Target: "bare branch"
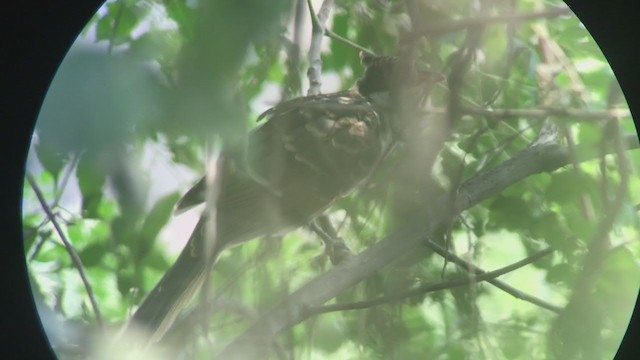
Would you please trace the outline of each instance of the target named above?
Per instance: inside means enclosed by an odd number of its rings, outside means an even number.
[[[335,33],[329,29],[325,29],[324,34],[326,36],[333,39],[344,43],[361,51],[373,56],[377,55],[372,51],[350,40]]]
[[[333,0],[325,0],[322,5],[318,14],[316,14],[312,4],[312,0],[307,0],[312,22],[312,35],[309,53],[309,68],[307,74],[309,79],[310,85],[307,95],[315,95],[321,93],[321,80],[320,80],[322,69],[321,50],[323,37],[325,32],[324,26],[329,16],[330,11],[333,5]]]
[[[516,23],[539,19],[550,19],[556,17],[574,15],[569,7],[558,7],[547,10],[529,13],[515,14],[488,15],[452,21],[441,22],[437,22],[433,24],[426,24],[421,27],[421,31],[413,36],[425,36],[442,35],[447,33],[459,31],[482,26],[500,23]]]
[[[356,255],[355,254],[338,234],[327,215],[321,215],[309,226],[322,240],[325,246],[325,249],[333,265],[337,265],[346,261]]]
[[[56,192],[53,204],[51,206],[52,209],[57,207],[66,189],[68,182],[78,163],[80,157],[78,153],[74,153],[72,158],[65,172]]]
[[[494,278],[492,279],[487,279],[488,282],[496,287],[517,298],[531,303],[551,311],[558,313],[562,310],[560,307],[546,302],[538,298],[516,289],[500,280]],[[487,272],[478,267],[473,264],[466,261],[447,251],[429,239],[426,239],[425,244],[432,250],[439,255],[463,269],[477,275],[486,274]]]
[[[480,173],[463,183],[454,196],[446,194],[433,204],[427,204],[408,221],[408,225],[391,234],[348,261],[321,274],[284,299],[281,303],[268,312],[255,324],[235,340],[220,354],[220,358],[254,358],[260,355],[278,334],[305,319],[305,309],[319,307],[327,301],[371,275],[400,256],[424,244],[423,239],[445,224],[462,211],[500,193],[510,186],[534,174],[554,171],[570,163],[567,148],[552,142],[539,142],[530,146],[495,168]]]
[[[484,281],[496,281],[496,278],[532,263],[554,252],[550,247],[531,256],[512,264],[490,272],[473,272],[471,276],[459,276],[455,278],[437,283],[424,285],[396,294],[381,297],[377,299],[346,304],[333,304],[316,308],[309,311],[309,316],[338,311],[358,310],[400,301],[413,296],[424,295],[428,293],[454,288]]]
[[[96,318],[97,323],[101,327],[105,326],[91,285],[86,274],[84,267],[80,258],[62,230],[49,206],[48,205],[42,193],[35,180],[31,174],[27,174],[26,177],[40,203],[42,208],[54,227],[65,247],[70,256],[72,261],[78,272],[84,285]]]
[[[535,119],[545,119],[549,117],[560,117],[573,118],[588,121],[599,121],[623,118],[631,117],[631,113],[628,109],[618,108],[603,110],[593,110],[570,108],[543,108],[521,109],[500,109],[490,110],[474,107],[462,107],[461,112],[464,114],[481,116],[493,119],[518,118]],[[445,114],[446,110],[442,108],[429,109],[426,113],[441,114]]]

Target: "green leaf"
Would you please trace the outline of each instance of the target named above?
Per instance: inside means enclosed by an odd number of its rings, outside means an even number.
[[[167,15],[177,23],[183,35],[190,37],[193,31],[194,24],[194,20],[196,16],[196,12],[192,9],[188,7],[185,0],[164,0],[163,3],[167,12]]]
[[[336,40],[331,40],[331,56],[328,56],[323,59],[323,67],[327,70],[332,70],[339,72],[351,62],[352,64],[356,63],[358,56],[358,51],[341,42]],[[332,31],[346,38],[347,32],[349,17],[348,13],[341,13],[334,16]]]
[[[80,160],[77,167],[76,174],[82,197],[82,206],[83,216],[86,218],[99,218],[99,205],[102,199],[103,195],[102,189],[106,181],[106,174],[105,170],[99,166],[100,162],[93,156],[84,155]]]
[[[132,6],[123,1],[118,1],[107,4],[108,14],[99,20],[96,27],[96,36],[97,40],[106,40],[113,41],[114,44],[121,44],[130,40],[132,30],[138,25],[140,18],[144,14],[140,12],[141,8],[134,5]]]
[[[545,212],[545,213],[535,218],[530,227],[532,237],[540,240],[544,240],[547,244],[555,249],[560,249],[567,250],[567,238],[569,234],[563,226],[557,214],[553,212]],[[568,247],[573,249],[575,247]]]
[[[119,212],[118,207],[116,203],[112,201],[105,200],[100,202],[97,210],[97,214],[99,218],[105,221],[110,221],[117,216]]]
[[[155,60],[161,58],[158,54],[165,52],[168,45],[159,31],[148,31],[138,37],[138,38],[131,41],[129,50],[129,54],[137,58],[147,60]]]
[[[35,215],[27,216],[23,216],[22,224],[23,223],[22,229],[23,245],[25,251],[29,250],[38,236],[40,231],[39,220],[35,220],[40,217]]]
[[[123,297],[128,297],[132,288],[136,287],[136,277],[132,268],[130,266],[125,268],[121,268],[117,273],[117,286],[118,290]]]
[[[518,231],[518,230],[527,229],[531,226],[533,218],[531,212],[531,205],[526,201],[520,197],[510,196],[499,196],[496,200],[492,202],[489,208],[490,210],[490,223],[494,228],[501,228]]]
[[[586,218],[584,213],[580,207],[576,206],[566,206],[561,209],[564,216],[567,228],[571,230],[572,235],[583,242],[587,243],[592,240],[598,225],[596,222],[590,221]]]
[[[629,249],[625,246],[620,246],[611,250],[606,257],[603,264],[596,287],[596,291],[597,301],[602,303],[604,307],[610,309],[608,315],[612,318],[613,322],[612,329],[624,329],[632,312],[638,293],[638,289],[640,285],[640,266],[637,259]]]
[[[566,263],[562,263],[551,267],[548,271],[546,275],[546,281],[553,284],[560,285],[566,287],[570,287],[573,283],[575,279],[576,275],[575,270],[572,266]]]
[[[96,39],[99,40],[107,40],[111,37],[112,31],[112,26],[113,28],[112,22],[109,16],[104,16],[97,21],[96,30]]]
[[[518,359],[522,358],[523,353],[527,348],[528,341],[523,335],[523,334],[516,331],[505,331],[501,333],[500,339],[500,343],[502,352],[507,359]]]
[[[82,248],[87,245],[88,233],[86,221],[78,221],[68,226],[67,229],[68,239],[73,246],[77,248]]]
[[[164,272],[168,269],[171,264],[165,255],[161,250],[154,246],[145,257],[144,260],[144,264],[145,268],[158,270]]]
[[[313,329],[313,344],[327,354],[330,354],[336,351],[346,339],[344,325],[335,317],[322,316],[317,318],[317,320]]]
[[[563,206],[572,205],[579,206],[581,200],[581,196],[586,195],[597,194],[598,184],[590,175],[583,173],[577,173],[570,169],[552,174],[551,181],[546,190],[546,199],[557,203]],[[592,201],[596,201],[598,196],[590,196]],[[594,207],[600,204],[594,203]]]
[[[602,125],[594,123],[584,122],[578,125],[577,147],[576,151],[583,156],[588,157],[594,157],[599,154],[599,145],[602,140],[603,130]]]
[[[131,221],[132,219],[128,217],[118,216],[111,223],[111,231],[113,235],[113,238],[116,244],[122,244],[128,248],[133,242],[138,240],[136,236],[136,225],[135,221]],[[135,243],[134,246],[138,246]]]
[[[62,169],[68,160],[68,155],[57,151],[48,146],[45,142],[40,142],[36,147],[36,151],[38,159],[46,171],[50,173],[54,177],[54,181],[57,183],[59,173]]]
[[[87,274],[92,285],[95,295],[99,302],[101,312],[104,317],[112,320],[119,321],[126,320],[130,313],[130,309],[128,305],[117,290],[116,281],[116,276],[112,270],[104,267],[92,267],[87,269]]]
[[[96,266],[101,264],[104,256],[109,250],[109,248],[106,243],[102,242],[95,242],[97,243],[92,243],[82,249],[79,253],[82,262],[85,267],[91,267]]]
[[[138,250],[140,253],[145,254],[153,242],[157,237],[160,231],[167,223],[171,217],[176,203],[180,199],[180,194],[176,192],[166,196],[158,200],[144,220],[142,226],[140,233],[142,238],[146,240],[144,244],[141,244]]]

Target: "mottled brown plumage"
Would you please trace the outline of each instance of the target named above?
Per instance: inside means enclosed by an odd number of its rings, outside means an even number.
[[[352,89],[335,93],[302,97],[283,102],[260,115],[259,120],[266,120],[263,124],[250,132],[246,141],[228,147],[222,152],[219,183],[219,193],[216,205],[217,214],[216,221],[217,231],[215,247],[211,256],[204,256],[204,219],[200,220],[185,249],[174,264],[148,296],[133,316],[133,322],[149,330],[154,341],[160,339],[179,312],[201,286],[211,263],[223,249],[260,236],[281,233],[306,224],[332,204],[335,200],[348,194],[368,179],[392,141],[391,129],[380,107],[371,103],[376,96],[389,91],[395,62],[394,58],[363,56],[362,61],[366,68],[363,76]],[[182,211],[205,201],[205,182],[204,178],[183,197],[176,208]]]

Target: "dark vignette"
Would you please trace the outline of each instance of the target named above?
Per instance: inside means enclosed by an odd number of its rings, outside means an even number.
[[[27,276],[21,239],[21,218],[20,207],[26,155],[32,131],[43,99],[50,83],[65,54],[82,28],[102,3],[97,0],[67,0],[57,2],[43,1],[13,2],[13,8],[0,16],[3,50],[0,65],[3,104],[0,108],[0,144],[3,155],[0,160],[2,197],[0,217],[5,246],[3,259],[0,263],[2,315],[0,321],[0,358],[43,359],[54,359],[36,313]],[[640,72],[637,65],[637,41],[640,30],[635,14],[640,14],[640,4],[632,0],[612,0],[605,3],[595,0],[565,0],[587,27],[602,50],[614,71],[623,90],[635,120],[640,112]],[[635,353],[636,344],[640,339],[640,323],[639,305],[636,301],[636,307],[627,334],[615,359],[631,359]]]

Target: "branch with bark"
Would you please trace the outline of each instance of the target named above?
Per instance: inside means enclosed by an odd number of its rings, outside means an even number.
[[[559,7],[530,13],[521,13],[480,16],[452,21],[448,20],[431,24],[426,24],[420,28],[421,31],[413,35],[415,36],[427,36],[442,35],[453,32],[470,29],[492,24],[507,23],[517,23],[539,19],[549,19],[564,16],[568,16],[574,14],[569,7]]]
[[[69,254],[73,263],[77,270],[83,284],[85,288],[97,322],[101,329],[104,325],[104,324],[94,292],[85,270],[84,266],[79,256],[66,236],[51,209],[47,203],[42,192],[31,174],[26,175],[27,180],[41,205],[42,208],[49,220],[53,225],[65,248]]]
[[[307,0],[308,5],[312,21],[312,35],[309,53],[309,64],[308,75],[310,86],[307,95],[315,95],[321,93],[321,83],[322,63],[321,56],[322,40],[325,33],[325,24],[329,16],[329,14],[333,5],[333,0],[325,0],[317,14],[314,9],[311,0]]]
[[[509,187],[535,174],[554,171],[570,163],[569,149],[552,141],[537,141],[530,146],[495,168],[484,171],[464,182],[454,194],[445,194],[434,205],[424,207],[409,224],[364,251],[358,255],[320,275],[287,297],[223,350],[220,358],[254,358],[263,353],[280,333],[309,317],[309,309],[316,308],[373,274],[400,256],[425,244],[424,239],[449,222],[451,218],[479,203],[500,193]],[[634,144],[633,148],[639,147],[636,135],[627,135],[627,144]],[[635,143],[629,138],[635,136]]]
[[[424,285],[395,294],[376,299],[346,304],[336,304],[318,307],[319,308],[309,310],[310,316],[332,312],[365,309],[385,304],[401,301],[414,296],[423,296],[429,293],[439,291],[445,290],[485,281],[491,282],[496,280],[500,276],[516,270],[532,263],[554,252],[550,247],[535,254],[515,263],[490,272],[484,272],[474,271],[472,276],[461,276],[437,283],[431,283]]]
[[[616,108],[601,110],[594,110],[571,108],[542,108],[520,109],[495,109],[491,110],[475,107],[470,107],[466,106],[461,108],[462,114],[481,116],[493,119],[522,118],[529,119],[545,119],[551,117],[559,117],[579,119],[582,121],[599,121],[623,118],[627,118],[631,116],[629,109]],[[438,114],[443,114],[447,111],[443,109],[432,109],[428,111]]]

